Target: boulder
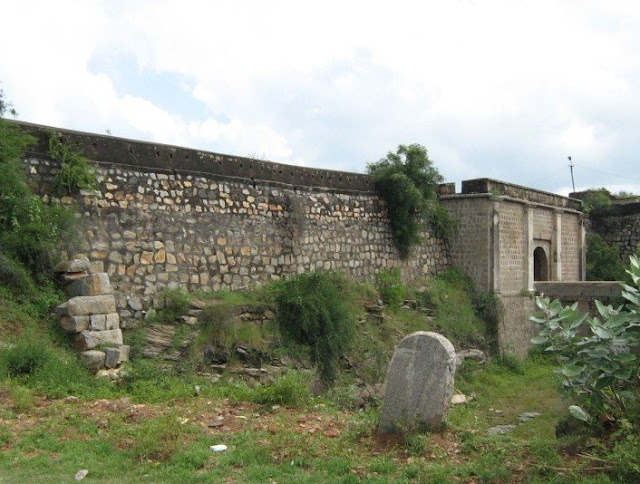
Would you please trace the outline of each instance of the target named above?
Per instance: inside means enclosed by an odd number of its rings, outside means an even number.
[[[89,329],[96,331],[110,330],[115,329],[119,329],[120,325],[119,315],[116,313],[112,313],[108,314],[95,314],[90,316],[90,322]]]
[[[89,329],[90,323],[90,316],[62,316],[59,321],[62,329],[67,332],[72,333],[78,333],[84,330]]]
[[[101,295],[99,296],[79,296],[71,298],[68,302],[58,306],[58,312],[62,315],[73,316],[116,313],[115,299],[113,295]]]
[[[113,288],[111,285],[109,277],[107,273],[98,273],[94,274],[89,274],[82,278],[76,279],[65,285],[64,289],[69,297],[84,296],[93,296],[113,294]]]
[[[82,362],[88,369],[96,371],[104,367],[105,361],[105,352],[97,350],[89,350],[81,353],[80,358]]]
[[[119,346],[123,345],[122,332],[119,328],[114,330],[96,331],[81,331],[76,337],[75,343],[78,348],[82,350],[89,350],[101,345],[110,346]]]
[[[443,336],[437,333],[420,331],[405,337],[397,346],[391,361],[386,382],[386,391],[378,431],[385,433],[401,433],[419,430],[434,430],[441,426],[448,411],[453,393],[456,356],[453,345]]]
[[[106,348],[105,353],[105,357],[104,366],[107,368],[115,368],[124,361],[128,361],[130,348],[128,345],[121,345],[123,346]]]
[[[473,360],[477,362],[481,365],[487,363],[487,357],[485,353],[481,350],[477,349],[468,349],[456,352],[456,364],[459,368],[463,364],[465,359]]]
[[[72,260],[67,261],[63,261],[57,264],[53,269],[55,273],[88,273],[91,269],[91,264],[88,258],[84,255],[80,255]]]

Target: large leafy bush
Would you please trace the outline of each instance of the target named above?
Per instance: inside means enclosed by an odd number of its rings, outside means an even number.
[[[614,245],[609,245],[603,237],[596,233],[587,233],[587,240],[586,274],[587,280],[596,281],[613,281],[625,279],[625,266],[620,256],[620,252],[618,247]]]
[[[596,301],[598,315],[593,317],[579,311],[577,304],[565,307],[559,301],[541,297],[535,301],[544,314],[540,317],[531,317],[540,327],[539,335],[531,341],[535,344],[543,345],[547,351],[556,355],[559,365],[557,369],[565,390],[577,400],[577,405],[570,406],[570,412],[574,417],[594,425],[604,421],[621,421],[630,419],[633,408],[637,407],[639,394],[638,384],[640,376],[638,362],[638,351],[640,344],[640,262],[637,256],[632,256],[630,270],[631,284],[623,284],[622,296],[627,302],[616,309]]]
[[[446,211],[438,204],[437,195],[438,184],[442,182],[443,178],[428,156],[426,148],[418,144],[399,145],[396,152],[389,152],[385,158],[368,165],[368,171],[375,179],[376,190],[387,205],[388,216],[395,243],[403,259],[409,255],[411,247],[420,243],[420,234],[424,220],[428,221],[437,236],[446,237],[452,225],[452,220]]]

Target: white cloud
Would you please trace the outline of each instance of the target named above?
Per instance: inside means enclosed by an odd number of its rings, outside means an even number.
[[[6,5],[5,38],[21,39],[0,44],[0,80],[5,91],[25,120],[102,133],[109,128],[113,134],[236,154],[264,156],[275,161],[360,171],[401,143],[421,142],[449,180],[488,176],[549,190],[562,189],[568,178],[566,156],[573,155],[583,182],[599,184],[603,179],[586,167],[624,176],[637,167],[634,142],[638,128],[640,60],[640,4],[630,1],[582,1],[522,0],[389,2],[208,1],[187,0],[54,2],[24,0]],[[206,107],[198,117],[177,103],[164,103],[142,89],[131,87],[131,79],[142,74],[146,83],[167,75],[176,78],[193,103]]]

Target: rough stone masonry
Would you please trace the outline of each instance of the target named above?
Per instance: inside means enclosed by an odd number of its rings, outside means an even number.
[[[375,274],[382,269],[401,267],[404,277],[409,280],[436,274],[448,266],[446,242],[424,230],[422,244],[408,260],[402,260],[393,242],[384,204],[373,192],[372,179],[366,175],[290,166],[175,147],[60,130],[64,138],[91,160],[99,181],[97,189],[61,198],[63,205],[77,204],[84,226],[77,251],[85,252],[93,263],[101,263],[113,284],[117,310],[126,328],[129,321],[141,318],[164,289],[177,286],[190,290],[215,291],[244,289],[291,274],[320,270],[341,270],[360,280],[375,280]],[[48,131],[41,126],[25,125],[39,142],[29,154],[27,170],[45,200],[51,200],[51,180],[60,167],[47,156]]]

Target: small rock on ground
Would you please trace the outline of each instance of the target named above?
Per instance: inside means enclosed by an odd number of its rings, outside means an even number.
[[[502,435],[507,433],[513,430],[518,426],[510,424],[508,425],[499,425],[488,429],[487,431],[489,435]]]

